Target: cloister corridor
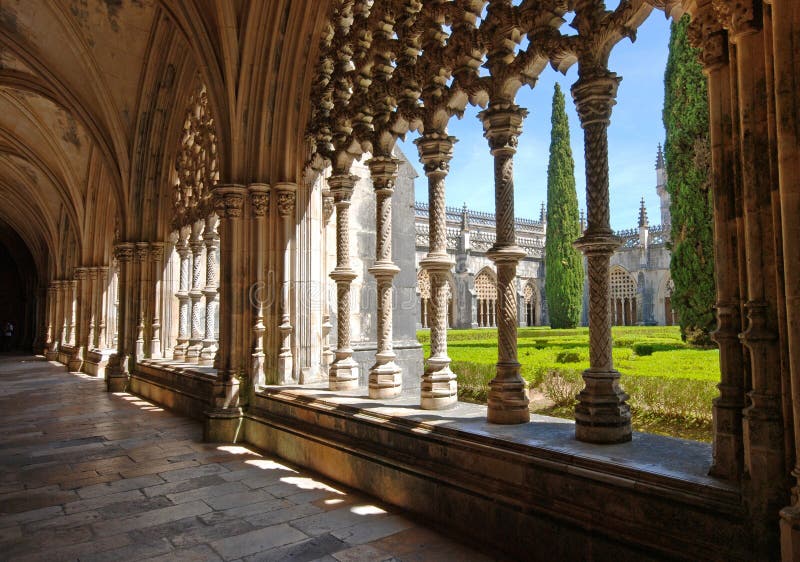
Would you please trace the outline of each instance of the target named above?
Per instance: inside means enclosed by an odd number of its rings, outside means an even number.
[[[201,423],[165,410],[127,392],[106,393],[104,380],[64,371],[63,367],[36,357],[0,355],[0,559],[5,560],[196,560],[239,560],[346,561],[367,560],[440,561],[444,560],[479,561],[491,559],[437,533],[376,500],[244,446],[203,443]]]

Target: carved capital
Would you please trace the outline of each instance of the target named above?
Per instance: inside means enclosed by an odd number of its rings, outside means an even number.
[[[250,201],[253,217],[257,218],[266,216],[269,211],[269,207],[270,195],[268,191],[251,191],[250,196]]]
[[[330,191],[331,190],[322,190],[322,202],[323,218],[325,223],[328,223],[332,215],[335,208],[334,202],[334,198]]]
[[[160,242],[156,242],[150,244],[150,259],[155,262],[158,263],[162,262],[164,257],[164,243]]]
[[[693,16],[688,29],[688,36],[690,43],[693,47],[701,50],[700,59],[704,67],[708,70],[724,65],[728,59],[727,45],[728,41],[727,34],[716,12],[709,7],[706,7]]]
[[[134,252],[134,245],[131,243],[120,243],[115,246],[114,251],[114,255],[118,262],[128,262],[132,261]]]
[[[431,131],[433,132],[426,132],[419,138],[414,141],[417,146],[424,171],[427,176],[436,175],[446,175],[449,171],[449,162],[452,158],[453,154],[453,147],[457,139],[442,132]]]
[[[492,154],[500,152],[515,153],[518,143],[518,138],[522,131],[522,121],[528,115],[528,111],[514,104],[499,104],[491,106],[478,114],[483,124],[485,137],[488,141]]]
[[[244,202],[244,197],[241,192],[243,188],[233,188],[236,190],[226,189],[215,189],[213,201],[214,203],[214,210],[219,218],[240,218],[242,215],[242,210]]]
[[[735,39],[739,36],[758,32],[762,26],[760,6],[757,6],[756,0],[712,0],[712,6],[723,26],[728,29],[733,39]]]
[[[604,68],[596,68],[583,71],[578,81],[572,86],[571,90],[582,127],[586,127],[592,124],[601,123],[607,126],[610,122],[612,109],[616,102],[616,95],[621,78]]]
[[[74,280],[81,281],[86,279],[88,274],[88,268],[84,267],[77,267],[79,268],[75,268],[73,276]]]
[[[290,216],[294,212],[296,199],[296,195],[294,191],[279,191],[278,193],[277,210],[280,217],[285,218]]]
[[[138,262],[143,262],[147,260],[149,253],[149,244],[146,242],[139,242],[135,244],[135,254],[134,259]]]
[[[367,163],[369,168],[374,189],[378,191],[386,190],[390,191],[394,189],[399,165],[399,160],[390,156],[380,156],[371,158]]]
[[[349,203],[354,189],[355,184],[358,179],[358,176],[347,173],[336,174],[336,173],[329,176],[328,183],[332,194],[334,198],[335,203]]]

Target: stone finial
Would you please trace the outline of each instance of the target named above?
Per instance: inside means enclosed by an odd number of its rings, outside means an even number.
[[[581,208],[580,213],[580,228],[582,233],[585,231],[586,227],[586,221],[585,210]]]
[[[644,197],[642,197],[640,203],[639,215],[638,226],[640,227],[644,227],[648,226],[648,220]]]
[[[655,168],[657,170],[661,170],[665,169],[665,160],[662,146],[659,142],[657,152],[657,156]]]
[[[546,209],[546,205],[544,201],[542,201],[541,204],[540,209],[540,213],[539,222],[542,223],[546,223],[547,217]]]

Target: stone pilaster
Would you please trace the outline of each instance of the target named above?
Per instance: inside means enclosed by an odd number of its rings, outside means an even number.
[[[432,130],[424,133],[422,137],[415,140],[428,182],[429,206],[429,251],[425,258],[419,262],[421,267],[427,270],[431,284],[430,353],[421,382],[421,407],[425,409],[444,409],[454,406],[457,402],[457,389],[456,376],[450,368],[450,359],[447,353],[447,312],[449,292],[448,278],[454,263],[447,253],[446,242],[445,181],[456,140],[445,132]]]
[[[720,395],[713,400],[712,413],[714,426],[712,463],[710,475],[738,481],[743,471],[742,412],[745,403],[743,354],[738,335],[742,328],[739,304],[741,299],[738,281],[738,246],[735,201],[741,194],[734,175],[737,154],[733,139],[732,123],[734,118],[731,103],[731,71],[728,59],[728,38],[715,14],[708,7],[700,13],[694,14],[689,32],[693,45],[702,49],[701,60],[707,76],[710,114],[709,126],[711,150],[714,217],[714,241],[717,327],[712,336],[719,346],[721,379],[719,386]]]
[[[329,293],[326,280],[322,278],[321,283],[321,291],[323,312],[322,325],[322,366],[326,374],[329,374],[329,369],[334,360],[334,353],[331,347],[330,336],[332,329],[330,310]],[[327,248],[327,237],[328,229],[327,227],[335,209],[334,199],[329,189],[322,189],[322,196],[323,220],[323,235],[326,241],[323,244],[323,248]],[[328,252],[323,250],[323,272],[328,271]]]
[[[218,217],[212,212],[205,218],[203,238],[205,244],[206,274],[205,286],[203,290],[205,301],[205,316],[204,337],[199,359],[200,365],[212,365],[218,348],[217,344],[215,323],[218,304],[218,257],[219,239],[217,231]]]
[[[47,332],[45,356],[49,362],[57,359],[58,340],[56,332],[57,330],[57,315],[59,288],[59,281],[51,281],[48,286],[47,291]]]
[[[277,207],[283,244],[282,249],[283,260],[282,264],[280,302],[280,324],[278,328],[281,339],[281,346],[278,357],[278,384],[291,384],[295,381],[292,342],[293,327],[291,323],[291,308],[290,293],[292,258],[292,243],[295,218],[296,186],[292,184],[278,184],[276,188],[277,198]]]
[[[131,332],[131,326],[134,316],[132,293],[133,286],[131,282],[132,264],[134,253],[135,244],[126,242],[117,244],[114,250],[119,270],[118,275],[118,285],[117,338],[117,352],[110,357],[107,372],[107,391],[116,392],[125,390],[128,381]]]
[[[580,79],[571,87],[573,96],[584,133],[588,227],[575,244],[586,256],[588,265],[589,303],[590,367],[583,374],[585,386],[578,396],[578,403],[575,410],[576,438],[581,441],[600,443],[616,443],[630,441],[632,437],[630,408],[626,402],[628,396],[619,386],[620,373],[613,369],[610,297],[610,257],[621,244],[610,228],[608,155],[607,132],[620,78],[603,68],[579,68]]]
[[[67,282],[67,308],[68,306],[67,338],[68,344],[73,347],[77,345],[77,325],[78,303],[78,280],[85,276],[85,271],[81,268],[76,268],[73,273],[74,277]]]
[[[770,139],[766,82],[773,79],[766,66],[765,39],[760,3],[745,0],[733,4],[719,5],[719,13],[738,54],[736,61],[736,90],[738,98],[739,152],[743,208],[744,237],[742,241],[746,256],[743,266],[746,272],[747,301],[745,305],[746,328],[739,336],[749,353],[752,389],[748,392],[749,404],[744,411],[743,433],[745,470],[749,477],[745,482],[745,493],[756,528],[754,532],[765,548],[777,542],[774,515],[786,502],[785,497],[788,486],[786,475],[782,408],[782,390],[778,319],[778,274],[780,267],[776,260],[781,251],[776,243],[771,194],[773,187],[770,176]]]
[[[491,423],[508,424],[524,423],[530,420],[526,385],[520,374],[520,364],[517,357],[517,333],[518,319],[516,277],[517,263],[525,256],[525,252],[516,244],[514,206],[513,160],[522,126],[527,111],[513,104],[493,104],[479,115],[484,125],[484,134],[489,142],[494,162],[496,225],[496,242],[487,254],[496,265],[498,276],[497,288],[498,316],[498,358],[495,377],[489,384],[487,420]]]
[[[108,278],[109,268],[105,266],[96,267],[97,271],[97,287],[96,296],[97,302],[96,306],[97,314],[94,348],[99,349],[105,349],[108,347],[106,342],[107,334],[107,322],[108,308],[107,304],[108,298]]]
[[[335,359],[329,368],[329,389],[334,390],[350,390],[358,387],[358,365],[352,357],[350,316],[351,312],[350,300],[351,284],[357,275],[351,266],[350,255],[350,231],[349,216],[352,194],[357,178],[346,171],[335,171],[328,180],[336,207],[336,230],[337,264],[330,276],[337,284],[337,348],[335,352]]]
[[[162,358],[161,325],[162,289],[162,283],[164,272],[164,243],[160,242],[150,243],[150,251],[149,255],[151,263],[150,270],[150,279],[149,286],[152,290],[151,300],[152,310],[151,332],[149,346],[149,357],[154,358]]]
[[[254,311],[253,327],[251,331],[252,345],[250,369],[250,376],[257,387],[265,384],[265,365],[264,338],[266,330],[264,322],[265,288],[266,228],[267,218],[269,214],[270,193],[268,184],[255,183],[248,186],[253,227],[253,277],[254,285],[249,293],[250,299],[250,306]]]
[[[784,216],[796,219],[800,214],[800,120],[800,108],[797,103],[797,80],[800,75],[800,57],[796,45],[797,34],[800,29],[800,5],[792,0],[772,0],[773,44],[774,48],[777,137],[780,175],[779,184],[781,209]],[[789,366],[793,413],[794,443],[793,489],[791,505],[781,510],[781,531],[782,559],[786,562],[800,559],[800,220],[784,220],[782,224],[783,253],[789,350]]]
[[[180,230],[176,248],[180,260],[179,275],[179,288],[176,294],[179,303],[178,314],[178,333],[177,342],[173,351],[173,360],[185,361],[189,344],[190,332],[190,313],[191,303],[189,295],[190,281],[192,270],[192,254],[189,245],[189,238],[192,230],[188,227],[184,227]]]
[[[86,343],[86,353],[95,347],[96,333],[96,329],[98,314],[98,303],[97,294],[99,289],[98,280],[98,267],[92,267],[87,269],[87,288],[86,293],[87,297],[87,301],[85,306],[87,310],[87,334],[85,339]]]
[[[369,371],[368,384],[369,398],[381,399],[390,398],[400,395],[402,389],[402,377],[401,369],[395,361],[396,355],[393,349],[392,315],[393,311],[393,279],[400,269],[392,260],[392,213],[391,200],[397,176],[399,161],[391,156],[375,156],[367,162],[369,167],[376,198],[376,262],[368,271],[376,278],[377,292],[377,346],[375,363]]]
[[[202,294],[202,269],[204,245],[201,235],[204,226],[202,221],[196,221],[191,228],[191,237],[189,241],[189,246],[192,256],[191,286],[189,291],[190,307],[190,328],[189,345],[186,352],[185,361],[193,363],[199,363],[204,329],[201,318]]]
[[[213,187],[214,208],[219,220],[220,250],[220,333],[218,357],[215,364],[218,370],[213,392],[213,406],[205,412],[204,440],[234,442],[241,423],[241,410],[239,400],[240,379],[246,372],[245,357],[248,351],[248,336],[245,324],[248,293],[245,276],[241,274],[245,252],[243,210],[247,190],[244,186],[232,184],[218,184]]]
[[[133,291],[136,302],[135,307],[137,315],[136,326],[136,330],[135,351],[134,356],[137,362],[145,356],[145,336],[148,299],[149,293],[147,290],[149,282],[149,271],[150,267],[149,258],[149,242],[136,242],[135,247],[134,261],[135,271],[134,275],[136,287]]]

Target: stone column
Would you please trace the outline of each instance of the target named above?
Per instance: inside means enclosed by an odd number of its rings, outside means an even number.
[[[151,325],[151,333],[149,349],[149,356],[152,358],[162,358],[161,327],[162,287],[162,281],[164,273],[164,243],[160,242],[150,243],[150,258],[152,266],[150,275],[152,276],[149,285],[152,290],[152,301],[153,313]]]
[[[58,346],[56,332],[57,327],[56,322],[58,292],[59,290],[58,281],[51,281],[48,286],[47,291],[47,336],[45,357],[49,361],[55,360],[57,356],[56,350]]]
[[[69,344],[69,313],[68,309],[69,303],[68,293],[69,289],[69,281],[65,280],[60,281],[58,316],[59,338],[59,348]]]
[[[67,332],[69,345],[73,346],[77,346],[77,324],[78,302],[78,281],[84,277],[85,271],[81,268],[76,268],[73,274],[73,279],[68,281],[68,328]]]
[[[336,207],[336,224],[337,264],[330,276],[337,284],[337,347],[334,360],[329,369],[329,390],[348,390],[358,388],[358,365],[352,357],[353,351],[351,345],[350,318],[351,309],[350,302],[351,283],[357,276],[350,263],[350,232],[349,215],[351,198],[357,177],[339,169],[328,180]]]
[[[264,300],[266,295],[265,278],[265,268],[266,246],[265,242],[267,217],[269,212],[269,204],[270,196],[268,184],[255,183],[248,186],[253,226],[253,263],[254,273],[253,278],[254,284],[249,292],[250,300],[250,306],[255,310],[252,331],[252,348],[250,370],[250,376],[257,387],[265,384],[265,364],[264,341],[265,330],[264,319]]]
[[[582,375],[586,386],[579,394],[575,412],[576,440],[597,443],[616,443],[630,441],[632,437],[630,408],[626,402],[628,396],[619,386],[620,373],[613,369],[610,297],[610,257],[621,244],[610,228],[608,146],[607,132],[620,78],[603,68],[579,68],[580,79],[572,86],[572,93],[584,133],[588,226],[583,236],[574,243],[586,256],[588,266],[589,304],[590,366]]]
[[[749,352],[752,389],[748,394],[750,404],[744,410],[743,440],[744,444],[744,466],[748,476],[745,491],[756,528],[754,532],[764,549],[777,542],[774,515],[784,506],[787,487],[783,425],[781,366],[778,333],[778,278],[779,266],[772,212],[769,139],[766,81],[772,79],[766,68],[764,32],[761,26],[760,7],[745,1],[739,8],[728,13],[729,34],[737,49],[737,86],[739,110],[739,143],[743,204],[744,237],[747,302],[745,306],[747,326],[740,339]]]
[[[85,339],[86,343],[86,353],[94,348],[94,344],[96,337],[96,327],[98,312],[97,302],[98,284],[98,267],[92,267],[87,269],[87,292],[86,290],[87,300],[85,307],[87,310],[87,320],[86,324],[87,330],[87,334]]]
[[[291,258],[292,232],[294,225],[296,193],[294,184],[280,184],[276,186],[277,196],[277,209],[280,220],[280,226],[282,233],[283,247],[282,251],[283,255],[280,302],[281,320],[278,328],[281,339],[281,346],[278,357],[278,384],[290,384],[294,383],[293,368],[293,355],[291,341],[293,329],[290,314],[291,305],[290,298],[291,268],[292,262]]]
[[[136,281],[133,293],[135,299],[136,321],[135,359],[138,360],[144,357],[145,343],[145,323],[147,303],[147,289],[149,274],[149,243],[145,242],[137,242],[135,245],[135,252],[134,259],[135,271],[133,277]]]
[[[189,295],[191,309],[190,316],[190,334],[189,345],[186,352],[185,359],[189,363],[199,363],[204,331],[201,321],[201,300],[203,296],[201,283],[202,277],[202,259],[204,246],[201,234],[203,227],[203,221],[198,221],[192,224],[189,245],[192,255],[192,265],[191,284]]]
[[[448,277],[454,262],[447,253],[446,238],[445,182],[456,139],[442,131],[431,130],[415,141],[428,181],[429,207],[429,251],[426,257],[420,261],[420,267],[426,269],[430,278],[431,290],[430,343],[431,354],[427,362],[421,381],[421,408],[426,409],[443,409],[454,406],[457,402],[457,389],[456,376],[450,368],[450,359],[447,353],[447,329]]]
[[[727,35],[712,12],[708,11],[694,15],[690,29],[690,37],[694,46],[702,48],[701,61],[708,79],[709,117],[714,215],[714,241],[717,327],[711,336],[719,345],[721,380],[718,386],[720,394],[714,399],[712,409],[713,425],[713,449],[710,475],[738,481],[743,471],[742,412],[744,405],[744,371],[742,350],[738,335],[742,328],[738,276],[739,265],[735,199],[741,196],[734,174],[736,151],[733,141],[733,112],[731,104],[731,71],[728,61],[728,44]]]
[[[203,237],[205,244],[206,268],[206,280],[203,292],[205,299],[205,335],[202,345],[199,362],[202,365],[212,365],[218,348],[217,344],[215,324],[218,301],[218,266],[217,261],[218,257],[219,239],[217,232],[218,217],[212,212],[206,217]]]
[[[239,405],[239,379],[246,370],[245,358],[248,346],[247,328],[245,324],[247,300],[247,276],[244,271],[244,258],[247,250],[244,246],[245,233],[242,214],[247,190],[244,186],[231,184],[218,184],[213,187],[214,208],[219,220],[220,246],[220,332],[218,357],[215,363],[218,370],[213,392],[213,405],[205,414],[204,437],[205,441],[233,442],[238,435],[241,413]]]
[[[790,385],[794,435],[793,484],[791,505],[781,510],[781,529],[782,559],[786,562],[800,559],[800,221],[795,220],[800,214],[800,120],[800,108],[797,103],[798,83],[800,76],[800,54],[797,50],[797,35],[800,28],[800,6],[795,0],[772,0],[773,39],[775,68],[775,94],[776,100],[780,203],[783,216],[790,219],[782,222],[783,254],[783,268],[785,279],[787,322],[787,339],[789,343],[789,359]]]
[[[520,374],[520,364],[517,357],[517,334],[518,318],[516,280],[516,272],[518,261],[525,257],[525,252],[516,243],[514,207],[513,158],[527,111],[513,104],[493,104],[479,115],[484,125],[484,135],[488,139],[494,162],[496,225],[496,242],[487,254],[496,265],[498,274],[497,291],[498,361],[496,367],[496,376],[489,384],[487,420],[491,423],[508,424],[524,423],[530,420],[526,385]]]
[[[189,238],[192,230],[188,227],[182,227],[179,233],[179,238],[176,244],[176,250],[180,258],[179,281],[179,289],[176,294],[179,302],[178,332],[177,343],[173,351],[173,359],[179,361],[185,361],[188,347],[189,347],[190,329],[190,301],[189,292],[192,269],[191,259],[192,255],[189,245]]]
[[[107,391],[112,392],[124,391],[127,385],[127,380],[129,372],[129,361],[132,319],[134,315],[132,293],[133,287],[131,280],[133,255],[135,247],[133,243],[118,243],[115,247],[115,256],[117,260],[119,270],[118,275],[118,298],[119,302],[117,320],[117,351],[109,360],[107,372]]]
[[[97,302],[96,308],[97,312],[96,333],[96,337],[95,348],[100,349],[104,349],[107,347],[106,342],[106,319],[108,312],[107,302],[108,296],[108,276],[109,268],[105,266],[97,267],[97,277],[98,285],[96,294]]]
[[[375,364],[370,368],[368,380],[369,397],[377,399],[391,398],[399,395],[402,390],[402,381],[401,370],[395,361],[396,356],[393,350],[392,317],[393,311],[393,279],[400,269],[392,260],[392,216],[391,197],[393,193],[400,161],[390,156],[374,156],[367,163],[369,167],[376,196],[376,262],[368,271],[376,278],[377,294],[377,347]]]
[[[325,373],[329,374],[330,365],[332,364],[335,357],[330,343],[330,334],[333,327],[331,323],[329,292],[325,278],[320,281],[321,285],[321,289],[323,313],[322,324],[322,365]],[[325,242],[323,242],[323,272],[328,271],[327,233],[328,229],[327,227],[335,209],[334,199],[329,190],[323,189],[322,194],[323,222],[323,230],[325,238]]]

